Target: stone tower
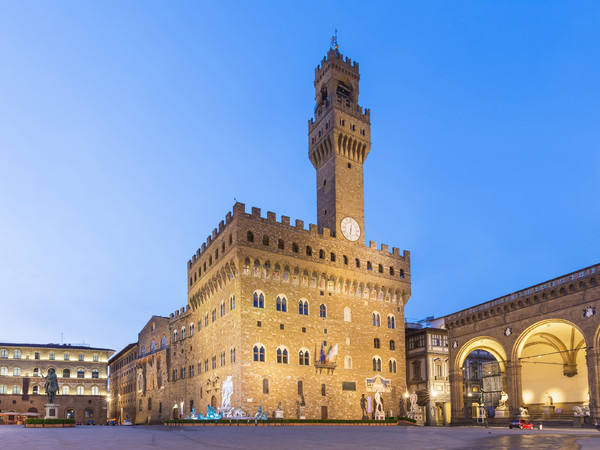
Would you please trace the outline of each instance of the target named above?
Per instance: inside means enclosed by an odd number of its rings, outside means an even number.
[[[363,164],[370,150],[370,111],[358,105],[359,83],[359,64],[343,57],[336,46],[328,51],[327,55],[315,70],[315,98],[316,102],[314,118],[309,121],[309,157],[317,172],[317,189],[318,227],[329,228],[334,236],[341,235],[352,242],[364,244],[364,205]]]

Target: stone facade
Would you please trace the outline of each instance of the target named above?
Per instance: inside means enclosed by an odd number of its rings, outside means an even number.
[[[522,406],[526,407],[533,418],[573,418],[575,407],[589,410],[589,423],[600,420],[600,354],[598,350],[600,335],[600,316],[596,312],[600,305],[600,265],[595,265],[538,284],[444,317],[450,340],[450,377],[452,397],[452,423],[470,422],[472,415],[467,409],[471,403],[465,396],[464,379],[465,362],[474,351],[483,350],[492,355],[497,362],[500,381],[495,391],[501,389],[508,394],[508,404],[512,418],[520,414]],[[553,398],[548,405],[547,395]]]
[[[360,398],[363,393],[373,401],[376,388],[381,391],[386,414],[398,415],[400,400],[406,388],[405,375],[404,306],[410,297],[410,253],[371,242],[364,246],[363,164],[370,148],[369,111],[358,106],[358,66],[332,48],[316,71],[315,88],[318,107],[309,123],[309,158],[317,170],[318,224],[305,227],[303,222],[267,212],[265,218],[257,207],[247,211],[244,204],[237,203],[188,263],[188,304],[169,316],[166,348],[163,356],[166,384],[161,391],[145,391],[146,400],[141,403],[138,389],[136,423],[189,414],[192,407],[205,414],[207,405],[221,406],[221,383],[231,374],[234,388],[230,403],[252,415],[259,405],[271,416],[280,402],[286,418],[300,417],[300,402],[305,401],[304,415],[308,418],[361,418]],[[146,409],[150,397],[153,409],[159,397],[164,409],[161,418]],[[138,362],[138,376],[143,373],[147,384],[148,363],[143,370]],[[321,358],[321,352],[330,353],[331,359]],[[142,346],[144,330],[137,345]]]
[[[106,403],[108,374],[107,370],[107,361],[114,350],[77,345],[0,343],[0,412],[5,413],[11,411],[24,413],[29,412],[37,413],[44,418],[44,406],[47,402],[45,391],[45,381],[41,375],[46,376],[50,367],[55,370],[58,378],[59,390],[55,402],[60,405],[58,414],[60,418],[73,418],[84,424],[91,420],[98,424],[102,424],[106,421],[107,407]]]

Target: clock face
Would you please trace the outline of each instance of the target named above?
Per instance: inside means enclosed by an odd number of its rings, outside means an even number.
[[[359,239],[361,232],[360,227],[356,220],[350,217],[344,217],[341,222],[341,230],[344,236],[350,241],[355,241]]]

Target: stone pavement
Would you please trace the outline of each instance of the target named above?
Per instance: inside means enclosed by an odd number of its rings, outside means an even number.
[[[43,428],[25,428],[21,426],[0,426],[0,449],[5,450],[32,448],[38,450],[71,449],[204,449],[351,449],[355,448],[372,449],[517,449],[527,448],[544,449],[580,449],[588,450],[600,448],[600,432],[593,430],[553,429],[547,430],[512,430],[500,428],[450,427],[445,428],[423,427],[356,427],[342,426],[264,427],[179,427],[145,426],[126,427],[80,426],[73,429]]]

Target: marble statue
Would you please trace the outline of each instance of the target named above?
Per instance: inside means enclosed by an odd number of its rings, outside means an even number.
[[[40,374],[45,380],[45,391],[47,395],[48,404],[54,404],[56,394],[59,389],[56,372],[54,368],[49,368],[47,376]]]
[[[410,406],[410,412],[417,412],[418,410],[417,400],[418,398],[416,393],[413,389],[411,392],[409,396]]]
[[[376,391],[375,396],[375,413],[379,412],[383,413],[383,404],[381,399],[381,395],[379,391]]]
[[[233,384],[231,375],[227,375],[226,379],[222,383],[222,401],[221,408],[225,408],[227,407],[231,408],[230,398],[233,392]]]
[[[546,392],[544,396],[545,403],[544,404],[545,406],[549,406],[553,405],[553,399],[551,395],[547,392]]]
[[[583,412],[581,407],[579,406],[574,406],[573,409],[574,417],[579,417],[583,415]]]
[[[262,410],[262,405],[259,405],[257,409],[257,411],[254,417],[255,419],[260,420],[267,420],[267,416],[265,412],[264,414]]]
[[[520,412],[519,416],[524,417],[529,416],[529,412],[527,407],[523,405],[524,406],[520,406],[519,410]]]
[[[497,409],[507,409],[508,407],[507,403],[508,401],[508,394],[504,391],[501,392],[501,397],[499,401],[499,405]]]

